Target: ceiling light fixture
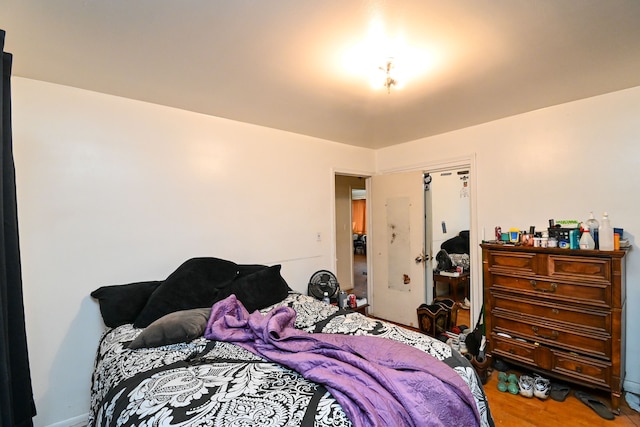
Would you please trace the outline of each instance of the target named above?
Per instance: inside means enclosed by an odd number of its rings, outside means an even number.
[[[389,95],[392,88],[396,91],[402,90],[404,86],[422,77],[434,68],[438,59],[437,52],[413,47],[407,43],[403,33],[399,31],[395,37],[388,37],[380,19],[372,19],[369,25],[369,30],[366,37],[346,48],[341,54],[342,70],[345,70],[359,81],[364,76],[369,82],[371,89],[376,90],[386,89]]]
[[[378,67],[384,74],[384,80],[383,85],[387,90],[388,94],[390,94],[390,90],[392,86],[397,86],[397,81],[392,75],[392,70],[394,69],[393,58],[389,57],[391,58],[387,58],[385,66]]]

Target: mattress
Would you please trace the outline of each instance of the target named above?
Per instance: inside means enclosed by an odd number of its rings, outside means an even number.
[[[306,379],[299,373],[282,365],[263,358],[233,343],[210,340],[200,337],[190,341],[153,348],[128,349],[129,344],[143,331],[130,323],[105,330],[99,344],[92,379],[89,427],[108,426],[148,426],[155,425],[178,426],[293,426],[304,425],[327,426],[349,426],[353,425],[336,399],[320,384]],[[441,341],[411,330],[348,310],[342,310],[302,294],[291,292],[284,300],[260,311],[265,314],[277,307],[286,306],[295,310],[295,328],[311,333],[321,333],[374,336],[399,342],[414,347],[448,365],[467,385],[475,403],[482,426],[494,426],[484,391],[474,369],[467,359]],[[423,425],[438,425],[439,421],[425,420]],[[432,358],[425,357],[425,363]]]

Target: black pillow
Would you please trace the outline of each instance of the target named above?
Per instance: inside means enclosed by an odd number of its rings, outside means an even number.
[[[102,317],[105,325],[109,327],[114,328],[124,324],[133,323],[145,305],[152,294],[162,282],[160,281],[148,281],[119,285],[103,286],[93,291],[90,295],[98,300]]]
[[[252,274],[264,269],[268,268],[268,266],[259,264],[238,264],[238,272],[236,278],[233,280],[237,280],[241,277],[248,276],[246,275]],[[291,289],[285,279],[280,276],[280,279],[282,283],[282,286],[285,286],[290,292]]]
[[[228,285],[237,275],[238,265],[233,262],[216,258],[192,258],[181,265],[164,281],[157,288],[148,300],[146,304],[135,320],[134,327],[139,328],[147,327],[151,323],[165,315],[177,311],[211,306],[217,301],[220,289]]]
[[[153,322],[140,333],[129,345],[129,349],[136,349],[146,347],[156,347],[183,342],[189,342],[203,335],[211,312],[211,307],[186,310],[182,310],[168,314]]]
[[[243,276],[254,273],[258,271],[262,270],[268,267],[267,265],[257,264],[238,264],[238,276]]]
[[[245,307],[249,313],[267,307],[283,300],[288,295],[289,287],[284,279],[280,276],[281,265],[274,265],[274,266],[262,268],[252,273],[236,277],[229,286],[225,287],[221,292],[218,299],[220,300],[225,298],[234,293],[237,298]]]

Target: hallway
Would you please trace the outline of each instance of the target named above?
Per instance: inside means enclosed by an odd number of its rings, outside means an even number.
[[[354,285],[353,292],[358,299],[367,297],[367,259],[366,255],[360,254],[354,254],[354,264],[353,269],[354,273],[354,277],[353,281]]]

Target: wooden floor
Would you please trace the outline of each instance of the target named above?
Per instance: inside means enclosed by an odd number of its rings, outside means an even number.
[[[494,372],[485,386],[485,390],[496,426],[564,426],[568,427],[629,426],[640,426],[640,413],[630,409],[626,402],[622,398],[621,414],[612,421],[606,420],[597,415],[594,411],[573,396],[574,386],[564,402],[559,402],[549,399],[542,401],[536,398],[526,398],[519,395],[512,395],[508,392],[502,393],[497,388],[498,381],[496,372]],[[610,405],[607,395],[590,389],[580,389]],[[519,375],[518,371],[509,371],[515,373]]]
[[[485,386],[485,390],[496,426],[538,426],[553,427],[557,426],[568,427],[596,427],[600,426],[621,427],[640,427],[640,414],[629,407],[623,397],[621,408],[621,414],[612,421],[605,420],[598,416],[595,412],[572,395],[576,389],[582,390],[610,405],[607,394],[590,389],[580,388],[572,386],[572,391],[563,403],[549,399],[542,401],[534,397],[530,399],[517,395],[500,392],[497,388],[497,372],[493,372]],[[469,325],[469,310],[458,310],[458,324]],[[515,370],[509,370],[519,376],[522,372]]]
[[[569,427],[596,427],[600,426],[621,427],[640,427],[640,414],[629,407],[623,397],[621,407],[621,413],[613,422],[601,418],[591,409],[572,395],[575,390],[583,390],[609,405],[611,405],[607,394],[591,389],[581,388],[570,385],[572,390],[564,402],[559,402],[549,399],[542,401],[534,397],[530,399],[517,395],[500,392],[497,388],[497,372],[493,372],[485,386],[485,390],[496,426],[507,426],[511,427],[520,426],[539,426],[552,427],[556,426]],[[458,310],[458,323],[469,325],[469,310]],[[519,376],[522,372],[515,369],[507,372],[512,372]]]

